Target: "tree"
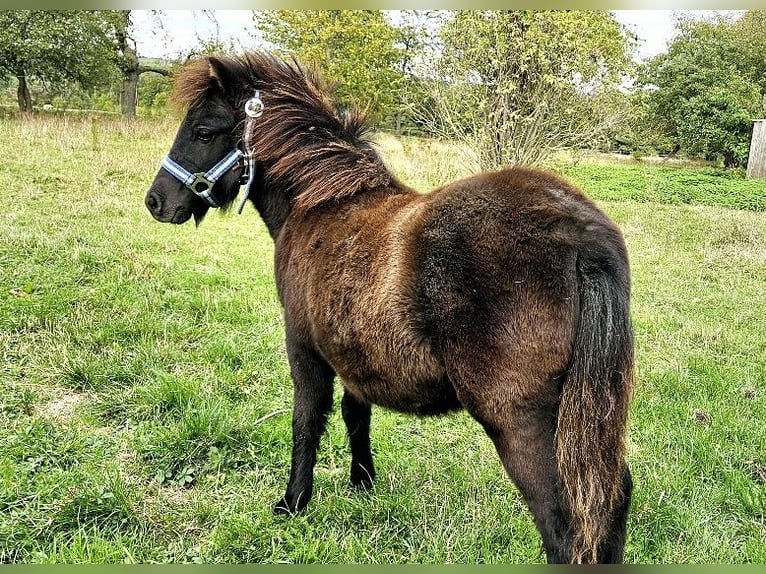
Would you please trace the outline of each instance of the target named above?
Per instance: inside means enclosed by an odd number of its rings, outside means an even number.
[[[129,117],[136,117],[137,92],[140,75],[150,71],[167,77],[171,72],[166,68],[141,64],[135,49],[135,43],[132,37],[130,10],[114,11],[112,20],[119,53],[118,63],[122,77],[122,84],[120,101],[122,114]]]
[[[254,20],[264,39],[274,45],[277,50],[296,57],[304,63],[315,65],[321,69],[325,78],[336,86],[335,96],[345,105],[357,104],[368,108],[373,118],[379,121],[393,115],[398,91],[402,86],[404,75],[396,66],[400,52],[394,45],[399,38],[395,29],[386,19],[381,11],[357,10],[310,10],[306,11],[278,10],[254,12]]]
[[[140,73],[151,72],[168,75],[166,68],[144,65],[139,61],[132,36],[130,11],[97,11],[0,11],[0,74],[17,77],[19,109],[23,111],[31,111],[33,107],[30,82],[38,82],[51,89],[72,81],[87,90],[121,81],[121,107],[124,115],[136,116],[136,92]]]
[[[734,167],[743,166],[747,163],[752,125],[752,114],[738,99],[734,90],[718,86],[712,86],[709,90],[681,102],[678,108],[678,137],[681,148],[691,155],[713,160],[721,157],[725,167]]]
[[[115,44],[108,12],[100,11],[12,11],[2,10],[0,14],[0,75],[16,77],[18,84],[17,97],[20,111],[31,111],[33,106],[29,82],[37,81],[50,85],[68,81],[76,82],[86,89],[107,83],[114,78]]]
[[[608,12],[588,11],[459,11],[442,28],[443,56],[434,83],[434,108],[422,114],[439,131],[449,137],[458,137],[468,142],[476,153],[481,169],[487,169],[520,163],[539,164],[555,149],[582,145],[597,138],[615,122],[614,115],[601,113],[607,108],[597,104],[629,69],[630,38],[624,34],[618,22]]]
[[[761,94],[766,94],[766,59],[764,55],[766,51],[766,11],[760,10],[749,10],[740,18],[733,21],[731,27],[726,31],[737,55],[737,67],[743,76],[753,81],[759,87]]]
[[[675,151],[682,151],[690,156],[722,160],[725,167],[741,166],[746,163],[752,126],[751,120],[762,112],[763,93],[766,88],[766,69],[761,50],[766,49],[766,19],[761,11],[751,11],[739,20],[718,16],[713,19],[700,21],[682,19],[677,22],[679,33],[667,51],[650,61],[640,75],[640,83],[649,91],[648,104],[657,129],[672,139]]]
[[[435,55],[439,49],[438,42],[438,30],[442,23],[439,10],[398,10],[395,26],[394,46],[398,53],[397,61],[393,64],[401,79],[397,92],[397,98],[394,125],[395,132],[401,134],[403,130],[403,122],[411,110],[411,101],[424,101],[428,96],[422,89],[422,77],[427,75]]]

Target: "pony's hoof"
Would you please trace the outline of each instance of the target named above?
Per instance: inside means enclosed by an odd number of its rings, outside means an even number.
[[[371,490],[373,486],[375,475],[374,471],[370,472],[366,469],[361,467],[352,470],[350,478],[350,483],[352,487],[365,490]]]
[[[364,491],[371,491],[373,487],[374,483],[368,479],[357,481],[350,481],[350,484],[353,489]]]
[[[281,515],[293,515],[304,509],[308,504],[311,497],[301,494],[296,497],[291,497],[288,492],[274,507],[274,513]]]
[[[292,508],[285,498],[283,498],[274,506],[273,510],[275,514],[285,516],[291,516],[296,513],[296,508]]]

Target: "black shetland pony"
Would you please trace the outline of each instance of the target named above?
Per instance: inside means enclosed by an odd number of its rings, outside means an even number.
[[[549,562],[621,562],[633,481],[625,460],[625,433],[632,386],[633,342],[629,310],[630,278],[625,244],[618,228],[578,189],[548,172],[519,168],[483,173],[421,195],[395,179],[366,138],[363,114],[338,108],[323,80],[312,70],[265,53],[248,53],[236,58],[205,57],[188,64],[177,79],[175,98],[187,111],[171,149],[146,196],[145,204],[156,220],[181,224],[193,216],[198,224],[210,207],[229,206],[247,179],[247,197],[261,215],[275,243],[276,283],[284,311],[287,353],[294,383],[293,444],[289,484],[275,511],[289,514],[306,507],[311,497],[316,452],[332,403],[334,377],[343,384],[342,414],[351,444],[351,484],[369,488],[375,476],[369,437],[372,404],[419,415],[432,415],[464,408],[482,425],[531,511]]]

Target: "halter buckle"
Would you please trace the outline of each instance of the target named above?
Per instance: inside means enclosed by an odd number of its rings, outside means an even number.
[[[204,173],[199,172],[192,174],[195,178],[187,185],[197,194],[203,194],[210,191],[215,183],[206,178]]]
[[[193,193],[202,199],[211,207],[216,208],[221,206],[211,192],[215,182],[207,178],[205,174],[199,172],[192,174],[193,178],[187,186]]]

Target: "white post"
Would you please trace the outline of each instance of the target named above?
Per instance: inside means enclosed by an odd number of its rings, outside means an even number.
[[[747,178],[759,178],[766,179],[766,119],[759,119],[754,121],[749,157],[747,167]]]

